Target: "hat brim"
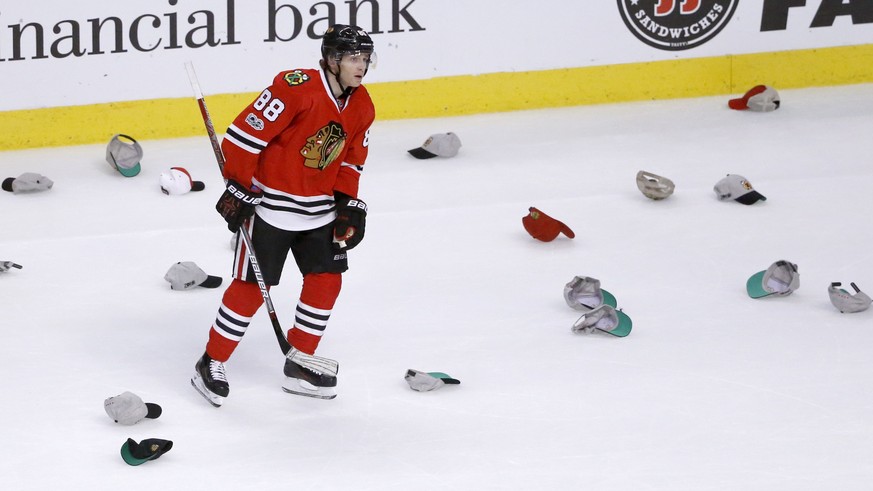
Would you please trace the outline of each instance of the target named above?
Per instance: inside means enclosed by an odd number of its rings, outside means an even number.
[[[419,147],[412,149],[408,150],[409,154],[418,159],[428,159],[437,157],[437,155],[426,150],[423,148]]]
[[[597,328],[600,330],[611,335],[618,337],[625,337],[630,334],[632,327],[632,320],[623,311],[615,309],[615,312],[618,318],[618,323],[612,330],[608,330]]]
[[[141,165],[138,163],[133,166],[134,167],[126,168],[116,165],[115,166],[116,170],[121,174],[126,177],[133,177],[139,174],[141,170]]]
[[[603,303],[612,307],[615,308],[617,307],[617,301],[614,295],[607,291],[601,288],[601,293],[603,297]]]
[[[746,285],[747,294],[752,298],[760,298],[771,295],[774,293],[766,290],[763,285],[763,278],[766,272],[767,271],[761,271],[748,278]]]
[[[159,405],[152,403],[145,403],[147,409],[147,413],[145,417],[151,419],[155,419],[159,417],[162,413],[162,409]]]
[[[750,192],[736,198],[735,201],[745,205],[751,205],[759,201],[766,201],[766,197],[754,190]]]
[[[205,188],[205,183],[201,181],[192,181],[191,191],[195,192],[199,191],[203,191]]]
[[[748,110],[747,100],[744,96],[743,98],[737,98],[729,100],[728,103],[729,108],[735,110]]]
[[[132,439],[129,438],[122,446],[120,452],[123,459],[128,465],[137,466],[142,464],[152,459],[154,456],[142,457],[138,457],[134,455],[137,451],[138,444]]]
[[[219,287],[222,283],[223,279],[220,277],[209,275],[207,275],[207,279],[202,282],[199,286],[206,288],[215,288]]]
[[[431,376],[440,379],[445,384],[455,385],[460,384],[460,381],[451,377],[451,376],[442,372],[426,372]]]

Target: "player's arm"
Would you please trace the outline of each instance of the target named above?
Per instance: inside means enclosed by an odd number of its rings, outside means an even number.
[[[352,249],[360,243],[364,236],[366,222],[367,206],[365,202],[358,197],[359,182],[361,173],[368,154],[369,140],[369,130],[372,118],[364,129],[350,139],[350,148],[339,170],[334,190],[337,213],[337,217],[334,224],[334,242],[340,250]]]
[[[283,93],[284,83],[281,74],[274,79],[273,84],[261,92],[256,99],[239,114],[228,128],[222,143],[222,149],[226,161],[223,172],[227,187],[216,205],[216,209],[227,223],[228,229],[235,232],[254,213],[255,207],[261,202],[262,192],[252,185],[252,179],[258,165],[261,152],[267,147],[268,143],[281,133],[292,122],[295,111],[292,103],[296,102],[289,94]]]
[[[222,144],[222,150],[225,156],[226,164],[224,170],[224,177],[250,188],[252,179],[258,165],[260,154],[274,138],[290,125],[297,111],[295,105],[300,103],[287,89],[287,84],[280,73],[274,80],[272,85],[261,92],[233,121],[226,131]]]
[[[343,162],[340,167],[334,187],[334,191],[352,197],[357,197],[360,177],[364,167],[368,154],[370,129],[370,123],[364,129],[351,137],[348,143],[350,147]]]

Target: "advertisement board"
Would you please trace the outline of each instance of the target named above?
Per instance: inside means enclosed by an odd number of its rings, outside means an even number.
[[[123,3],[100,0],[16,2],[0,0],[0,76],[6,83],[7,93],[0,101],[0,128],[27,128],[33,110],[113,104],[119,118],[134,118],[140,102],[152,106],[192,94],[183,63],[193,61],[206,93],[248,95],[259,92],[282,69],[317,67],[322,32],[332,23],[357,24],[372,34],[379,60],[365,82],[382,101],[382,117],[430,117],[443,107],[446,115],[455,113],[454,105],[441,99],[477,92],[473,106],[468,99],[457,105],[470,111],[519,109],[486,99],[506,88],[531,91],[534,83],[516,87],[519,78],[535,75],[535,85],[560,83],[569,96],[556,100],[544,92],[528,98],[545,106],[697,95],[730,91],[738,66],[770,67],[760,73],[792,86],[873,81],[873,2],[866,0],[553,0],[507,2],[495,0],[357,0],[335,1],[251,0],[127,0]],[[639,91],[610,96],[596,81],[614,85],[616,76],[633,78],[627,82],[659,80],[676,70],[687,78],[665,89],[655,84],[640,84]],[[430,102],[411,108],[401,102],[400,90]],[[74,121],[92,120],[95,116],[72,109],[64,113]],[[756,55],[801,52],[799,57],[760,58]],[[185,134],[185,129],[151,132],[155,137]],[[0,139],[0,149],[35,144],[9,141]],[[91,135],[82,139],[48,141],[49,145],[91,140]],[[832,50],[843,47],[863,47],[861,51]],[[774,76],[790,72],[790,80]]]

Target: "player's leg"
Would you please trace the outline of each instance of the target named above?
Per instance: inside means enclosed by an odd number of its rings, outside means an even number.
[[[192,385],[213,405],[220,406],[229,393],[229,386],[224,365],[230,357],[245,333],[253,317],[264,301],[259,286],[254,282],[255,274],[248,262],[244,242],[238,241],[234,262],[234,278],[224,293],[221,304],[210,330],[205,352],[195,365],[195,374],[191,381]],[[256,218],[253,223],[249,223],[251,236],[265,283],[269,286],[278,284],[290,244],[289,238],[281,231]]]
[[[327,326],[332,310],[341,290],[342,280],[341,273],[347,270],[346,252],[336,252],[332,246],[332,224],[320,228],[299,233],[291,249],[303,277],[303,284],[295,315],[294,325],[287,333],[289,343],[296,349],[307,354],[314,354]],[[335,397],[336,375],[296,364],[292,359],[288,357],[285,366],[286,383],[282,386],[286,391],[301,395],[329,399]]]

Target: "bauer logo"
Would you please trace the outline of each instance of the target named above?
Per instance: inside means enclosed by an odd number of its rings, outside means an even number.
[[[643,42],[658,49],[672,51],[691,49],[701,45],[715,37],[727,24],[735,11],[739,0],[618,0],[619,10],[625,24],[634,35]]]

